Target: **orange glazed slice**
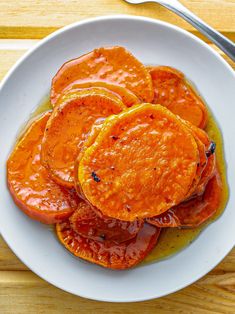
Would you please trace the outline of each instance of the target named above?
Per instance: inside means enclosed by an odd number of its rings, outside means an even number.
[[[215,143],[209,140],[207,147],[206,145],[207,164],[203,172],[202,173],[200,181],[195,192],[197,194],[202,194],[205,188],[205,187],[210,179],[214,174],[216,169],[216,162],[215,147]]]
[[[183,73],[173,68],[165,66],[160,66],[156,67],[150,68],[150,73],[152,77],[154,89],[154,98],[153,103],[161,104],[166,107],[174,113],[198,127],[203,128],[206,126],[207,120],[207,109],[202,99],[196,94],[192,88],[187,82]]]
[[[124,104],[128,107],[130,107],[133,105],[140,103],[139,99],[134,93],[127,89],[121,86],[102,81],[89,81],[87,82],[79,83],[75,83],[75,84],[71,86],[69,85],[63,92],[63,94],[67,93],[68,91],[81,89],[86,88],[90,88],[95,87],[100,88],[113,93],[121,99]]]
[[[79,84],[88,81],[100,81],[107,82],[111,84],[119,85],[133,92],[139,99],[147,102],[151,102],[153,98],[153,90],[151,77],[148,71],[141,62],[140,62],[128,51],[122,47],[114,46],[116,47],[108,47],[95,49],[91,52],[80,57],[67,62],[61,67],[53,79],[51,90],[51,103],[54,105],[65,89],[74,84]]]
[[[200,180],[194,192],[195,195],[199,195],[203,193],[206,185],[211,177],[214,175],[216,166],[216,157],[215,153],[216,145],[213,141],[211,141],[208,135],[205,131],[201,129],[196,127],[190,123],[184,120],[182,120],[192,131],[195,137],[196,138],[197,138],[204,144],[205,148],[205,153],[207,161],[203,170],[200,177]]]
[[[191,123],[186,121],[182,119],[181,121],[186,124],[186,125],[190,130],[194,137],[195,141],[196,141],[199,153],[199,161],[197,165],[197,170],[196,175],[190,188],[187,198],[189,198],[194,194],[198,184],[201,178],[202,173],[204,170],[207,164],[207,159],[206,155],[205,146],[202,142],[198,137],[197,134],[197,130],[201,132],[205,133],[203,130],[199,129],[191,124]],[[86,139],[84,143],[81,151],[76,161],[75,172],[75,185],[77,189],[78,194],[83,198],[85,198],[84,196],[77,177],[77,171],[79,162],[84,154],[85,150],[93,144],[101,129],[104,121],[104,119],[102,120],[97,120],[93,125],[90,132],[87,135]]]
[[[74,172],[74,185],[76,189],[78,195],[85,200],[86,200],[86,197],[84,195],[79,182],[78,177],[78,171],[79,163],[83,156],[87,148],[91,146],[94,142],[100,131],[105,120],[105,119],[101,118],[103,119],[97,119],[92,126],[89,133],[87,133],[85,140],[76,160],[75,159]]]
[[[187,194],[186,198],[189,198],[193,196],[201,179],[202,174],[206,166],[207,162],[205,147],[201,141],[196,137],[194,137],[195,140],[197,144],[199,155],[199,161],[197,165],[197,169],[195,177],[189,190]]]
[[[46,125],[51,113],[47,112],[32,123],[22,138],[17,144],[10,156],[7,163],[7,178],[10,191],[16,204],[31,218],[47,224],[55,223],[69,217],[78,206],[78,198],[74,190],[69,190],[58,185],[51,179],[49,174],[45,167],[40,162],[41,143]]]
[[[196,175],[193,181],[193,183],[190,189],[186,198],[190,198],[190,197],[194,196],[195,192],[197,189],[198,185],[201,180],[202,175],[207,165],[207,159],[208,161],[206,154],[206,148],[204,143],[201,139],[205,137],[208,138],[207,134],[201,129],[200,129],[193,125],[189,122],[185,120],[181,119],[182,123],[184,123],[188,128],[192,134],[193,135],[198,147],[199,155],[199,162],[197,166],[197,170]]]
[[[199,155],[199,161],[197,165],[197,170],[196,174],[186,198],[190,198],[194,194],[198,184],[200,181],[202,173],[204,170],[207,164],[207,159],[206,155],[205,146],[199,139],[197,135],[197,129],[201,132],[205,133],[203,130],[199,129],[188,122],[182,119],[181,121],[189,128],[197,144]],[[86,139],[84,143],[81,151],[76,161],[75,170],[75,185],[77,189],[78,195],[85,199],[77,177],[78,169],[78,165],[84,154],[85,150],[93,144],[101,129],[104,121],[104,119],[102,120],[97,120],[93,125],[90,132],[87,135]]]
[[[125,269],[130,268],[141,262],[154,247],[156,245],[160,232],[160,228],[146,224],[141,228],[136,237],[128,241],[117,244],[115,242],[107,241],[97,241],[83,237],[74,231],[71,226],[70,221],[68,220],[57,224],[56,227],[57,235],[62,244],[74,255],[83,259],[101,266],[113,269]]]
[[[206,221],[215,214],[219,208],[221,199],[222,188],[220,174],[217,172],[209,181],[205,189],[204,194],[188,201],[180,204],[176,206],[164,213],[158,216],[148,219],[147,218],[147,222],[160,227],[196,227],[200,225]]]
[[[126,108],[120,99],[112,93],[96,88],[91,88],[89,89],[72,92],[65,95],[61,98],[58,105],[54,110],[47,124],[45,134],[43,139],[41,156],[44,166],[49,170],[52,177],[57,183],[67,187],[73,187],[74,183],[74,162],[81,149],[87,133],[90,129],[94,121],[100,118],[106,117],[110,115],[119,113]]]
[[[98,241],[112,241],[118,243],[120,243],[134,238],[143,226],[143,221],[137,220],[133,222],[128,222],[110,218],[108,217],[104,217],[96,212],[91,207],[87,202],[80,202],[76,211],[72,215],[69,219],[73,230],[82,236],[91,239]]]
[[[85,196],[91,204],[99,209],[103,215],[123,220],[130,221],[140,218],[152,217],[161,213],[182,201],[188,193],[196,174],[199,157],[197,145],[191,133],[178,117],[161,105],[143,104],[129,108],[118,115],[107,118],[104,123],[101,130],[94,143],[85,151],[78,168],[78,180]]]

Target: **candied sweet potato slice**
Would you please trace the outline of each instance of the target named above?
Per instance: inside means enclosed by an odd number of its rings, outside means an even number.
[[[83,145],[77,158],[77,162],[79,163],[79,162],[82,158],[87,148],[89,148],[94,142],[101,130],[104,122],[105,120],[104,118],[100,118],[95,121],[91,127],[89,132],[86,135],[85,139],[83,143]],[[77,176],[77,173],[76,174]]]
[[[99,209],[104,215],[118,219],[129,221],[139,218],[151,217],[160,214],[183,200],[188,192],[196,173],[199,156],[196,142],[188,128],[182,123],[180,119],[163,106],[150,104],[143,104],[134,106],[117,115],[106,119],[98,136],[93,144],[85,151],[78,168],[78,180],[85,196],[91,204]]]
[[[51,90],[51,103],[55,104],[60,96],[66,88],[75,84],[93,80],[94,81],[102,81],[122,86],[133,92],[139,99],[147,102],[151,102],[153,98],[153,90],[151,77],[148,71],[141,62],[140,62],[128,51],[122,47],[115,46],[113,47],[109,47],[99,48],[92,51],[91,52],[80,57],[67,62],[61,67],[53,79]]]
[[[176,206],[164,213],[158,216],[151,218],[147,219],[147,222],[160,227],[196,227],[200,225],[206,221],[215,214],[218,209],[220,205],[222,189],[221,179],[218,171],[209,181],[205,189],[204,194],[188,201],[180,204]]]
[[[17,144],[10,156],[7,163],[7,178],[10,191],[16,204],[30,217],[43,223],[50,224],[60,221],[69,217],[77,207],[79,201],[75,191],[60,186],[52,180],[46,168],[41,164],[40,160],[41,144],[46,124],[51,114],[49,111],[32,123],[22,138]]]
[[[83,201],[79,203],[78,207],[69,219],[73,230],[82,236],[91,239],[98,241],[112,241],[118,243],[120,243],[134,238],[143,226],[143,220],[136,220],[132,222],[128,222],[115,219],[107,217],[100,215],[94,210],[91,207],[87,202]]]
[[[203,101],[195,92],[192,88],[187,82],[183,73],[173,68],[166,66],[157,66],[149,69],[152,77],[154,89],[154,98],[153,103],[161,104],[165,106],[174,113],[198,127],[203,128],[206,126],[207,120],[207,109]]]
[[[146,256],[155,246],[160,233],[160,228],[146,224],[142,227],[135,238],[118,244],[114,242],[104,240],[103,242],[97,241],[83,237],[74,231],[71,226],[70,221],[67,220],[56,225],[56,229],[58,237],[62,244],[74,255],[83,259],[107,268],[116,269],[125,269],[130,268],[141,262]]]
[[[92,126],[90,130],[87,134],[82,147],[75,161],[74,168],[74,186],[76,189],[77,193],[81,198],[86,200],[86,198],[84,195],[78,179],[78,169],[79,163],[83,156],[86,149],[92,145],[100,132],[101,129],[104,121],[106,120],[102,118],[101,119],[97,119]]]
[[[205,147],[203,143],[196,137],[194,137],[195,140],[197,144],[199,155],[199,161],[197,165],[197,169],[195,177],[189,190],[187,194],[186,199],[189,198],[194,195],[198,185],[201,179],[202,174],[206,166],[207,162]]]
[[[131,107],[133,105],[140,103],[140,101],[138,97],[132,92],[126,88],[122,87],[123,86],[113,84],[103,81],[96,81],[92,80],[94,81],[89,81],[80,83],[76,83],[71,86],[69,85],[65,90],[64,88],[63,94],[64,94],[71,91],[72,90],[76,90],[86,88],[90,88],[95,87],[100,88],[113,93],[118,96],[127,107]],[[57,104],[53,104],[54,106]]]
[[[199,161],[197,165],[197,171],[194,179],[187,195],[186,198],[189,198],[195,194],[195,191],[201,179],[202,172],[203,172],[206,166],[207,162],[207,160],[205,146],[202,142],[198,137],[198,131],[205,133],[203,130],[199,129],[190,123],[182,119],[181,120],[190,130],[193,135],[198,147],[199,155]],[[79,181],[77,178],[77,174],[78,164],[84,154],[85,150],[93,144],[101,129],[104,121],[104,119],[102,120],[96,121],[93,125],[90,132],[87,135],[86,139],[84,143],[81,151],[76,161],[75,176],[76,177],[75,181],[78,194],[83,198],[85,198],[83,194],[82,190],[80,186]],[[208,138],[207,133],[206,136]]]
[[[187,121],[181,119],[182,122],[187,126],[194,137],[198,148],[199,156],[199,161],[197,165],[197,169],[195,177],[189,190],[186,198],[189,198],[193,196],[199,188],[197,188],[200,181],[201,185],[201,176],[207,164],[207,160],[205,146],[201,140],[202,138],[205,144],[205,139],[208,139],[208,135],[203,130],[198,128]],[[85,150],[93,144],[101,129],[104,119],[102,120],[97,120],[93,125],[90,132],[88,133],[80,154],[79,155],[76,161],[76,166],[75,175],[76,179],[75,181],[78,194],[83,198],[85,198],[81,189],[77,175],[78,165],[84,154]],[[209,179],[205,182],[207,183]]]
[[[47,124],[42,144],[42,150],[41,155],[44,166],[49,170],[52,177],[57,183],[67,187],[73,187],[74,183],[74,162],[83,144],[86,135],[95,120],[99,118],[106,117],[113,114],[116,114],[126,108],[122,102],[118,97],[107,91],[101,90],[98,88],[90,88],[90,89],[78,91],[72,91],[61,98],[59,104],[54,110]]]
[[[198,128],[189,122],[185,120],[181,119],[182,123],[183,123],[188,127],[192,134],[193,135],[198,147],[199,155],[199,162],[198,162],[196,175],[194,179],[191,187],[186,198],[186,199],[192,197],[196,192],[199,184],[201,180],[202,175],[207,165],[207,161],[208,159],[206,155],[205,137],[208,138],[207,134],[203,130]],[[202,140],[203,137],[203,142]]]
[[[195,134],[201,141],[204,144],[206,152],[207,162],[205,167],[201,175],[201,177],[197,187],[195,191],[195,194],[199,194],[198,195],[203,193],[206,185],[210,179],[211,179],[215,172],[216,168],[216,156],[215,152],[216,144],[212,141],[211,140],[208,135],[205,131],[199,128],[197,128],[192,125],[191,124],[191,128],[193,128]]]
[[[202,173],[201,178],[198,185],[196,191],[195,189],[195,194],[202,194],[205,188],[205,187],[210,179],[214,174],[216,170],[216,157],[215,152],[214,150],[212,154],[209,147],[215,147],[215,143],[211,141],[210,141],[208,145],[207,144],[207,149],[206,153],[208,157],[207,158],[207,164],[203,172]]]

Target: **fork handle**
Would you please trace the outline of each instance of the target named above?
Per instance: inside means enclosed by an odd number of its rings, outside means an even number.
[[[235,61],[235,44],[230,40],[226,37],[211,27],[194,14],[190,11],[184,6],[181,3],[177,2],[178,3],[173,5],[169,4],[165,4],[163,3],[162,5],[175,13],[180,16],[184,19],[191,24],[203,34],[211,41],[216,45],[226,54],[234,61]]]

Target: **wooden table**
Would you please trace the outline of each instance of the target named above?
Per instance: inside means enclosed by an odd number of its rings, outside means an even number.
[[[68,294],[52,286],[35,275],[24,265],[18,259],[5,244],[3,239],[0,239],[0,313],[110,313],[185,313],[235,313],[235,249],[213,270],[203,278],[194,284],[176,293],[160,299],[140,303],[116,304],[91,301]],[[199,35],[191,26],[160,6],[152,4],[146,4],[138,6],[131,6],[120,0],[12,0],[0,0],[0,80],[7,71],[22,54],[38,40],[64,25],[90,17],[111,14],[126,14],[141,15],[160,19],[180,26],[195,34]],[[235,0],[185,0],[181,1],[202,18],[231,39],[235,41]],[[222,54],[228,62],[230,61]]]

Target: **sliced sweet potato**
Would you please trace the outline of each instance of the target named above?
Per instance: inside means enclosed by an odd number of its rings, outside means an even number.
[[[46,168],[41,164],[40,160],[41,144],[46,124],[51,114],[49,111],[32,123],[22,138],[17,144],[10,156],[7,163],[7,178],[10,191],[16,204],[31,218],[47,224],[55,223],[69,217],[77,207],[79,202],[75,190],[69,190],[58,185],[52,180]]]
[[[141,62],[138,61],[132,54],[122,47],[114,46],[116,47],[108,47],[95,49],[95,50],[76,59],[66,62],[59,70],[53,79],[51,90],[51,103],[55,104],[60,96],[66,88],[71,87],[74,83],[79,84],[88,81],[102,81],[121,86],[128,89],[134,93],[139,99],[147,102],[151,102],[153,98],[153,90],[151,77],[148,71]]]
[[[203,193],[206,185],[210,179],[211,179],[215,172],[216,168],[216,153],[215,155],[216,144],[212,141],[210,139],[207,133],[203,130],[195,127],[191,124],[191,128],[193,129],[194,133],[201,141],[204,144],[206,152],[207,162],[205,167],[201,175],[201,177],[195,192],[196,195],[199,195]]]
[[[92,80],[94,81],[89,81],[80,83],[76,83],[71,86],[70,85],[66,88],[63,90],[63,94],[72,91],[85,88],[90,88],[95,87],[100,88],[113,93],[121,99],[124,104],[128,107],[130,107],[133,105],[140,103],[140,101],[138,97],[132,92],[126,88],[122,87],[123,86],[113,84],[103,81],[96,81]],[[57,104],[53,104],[54,106]]]
[[[212,154],[209,147],[215,147],[215,143],[210,141],[209,146],[208,144],[206,153],[208,157],[207,158],[207,164],[203,172],[202,173],[201,178],[196,190],[195,189],[195,194],[197,194],[199,195],[203,193],[205,188],[205,187],[210,179],[214,174],[216,170],[216,157],[214,149]]]
[[[114,241],[112,242],[120,243],[134,238],[143,226],[143,220],[136,220],[133,222],[128,222],[110,218],[100,215],[94,210],[91,207],[87,202],[80,202],[76,211],[72,215],[69,219],[73,230],[82,236],[86,238],[92,239],[98,241]]]
[[[205,141],[204,135],[205,136],[206,134],[206,138],[208,138],[207,134],[202,130],[198,128],[189,122],[185,120],[181,119],[182,123],[183,123],[188,127],[192,134],[193,135],[198,147],[199,155],[199,162],[198,162],[196,175],[194,179],[191,187],[186,198],[186,199],[191,197],[194,196],[198,188],[198,186],[201,181],[201,179],[202,175],[206,168],[208,159],[206,155],[206,147],[205,143],[206,142],[202,142],[202,138],[203,136],[203,141]]]
[[[75,161],[74,168],[74,186],[76,189],[77,193],[82,199],[86,200],[86,198],[84,195],[78,179],[78,169],[79,163],[83,156],[85,151],[89,147],[93,144],[101,129],[104,121],[106,120],[102,118],[103,119],[97,119],[92,126],[90,130],[87,134],[82,147]]]
[[[147,222],[159,227],[196,227],[200,225],[206,221],[215,214],[219,207],[220,206],[222,189],[221,180],[218,170],[215,175],[210,179],[205,189],[204,194],[188,201],[180,204],[176,206],[164,213],[158,216],[148,219],[147,218]]]
[[[199,161],[197,165],[197,169],[195,177],[190,188],[186,197],[186,199],[191,197],[198,193],[200,188],[199,183],[202,184],[201,179],[202,174],[207,164],[206,148],[204,144],[208,144],[207,140],[209,139],[207,134],[203,130],[198,128],[185,120],[181,119],[182,122],[187,126],[194,137],[197,144],[199,155]],[[102,127],[102,125],[105,119],[97,120],[93,125],[90,132],[87,135],[86,139],[84,143],[81,151],[76,161],[75,176],[75,185],[79,196],[85,199],[85,197],[80,186],[79,181],[77,177],[78,171],[78,166],[79,162],[82,158],[86,149],[92,145],[97,137]],[[210,175],[205,184],[208,182],[211,177]],[[203,144],[202,139],[204,142]]]
[[[145,224],[138,233],[136,237],[128,241],[117,244],[114,242],[104,240],[103,242],[97,241],[83,237],[74,231],[71,227],[70,220],[65,221],[57,224],[56,227],[57,235],[62,244],[74,255],[83,259],[101,266],[113,269],[125,269],[130,268],[141,262],[146,256],[155,246],[160,233],[160,228]]]
[[[150,104],[142,104],[130,108],[117,115],[106,119],[99,134],[93,144],[85,151],[78,168],[78,179],[83,192],[90,203],[101,211],[103,215],[127,221],[131,221],[137,218],[151,217],[163,212],[182,201],[188,193],[196,173],[199,156],[197,145],[192,134],[180,119],[163,106]]]
[[[83,143],[83,145],[77,158],[77,162],[79,162],[82,158],[87,148],[89,148],[94,142],[101,130],[104,122],[105,120],[105,118],[100,118],[95,121],[91,127],[89,132],[86,135],[85,139]],[[76,174],[77,176],[77,173]]]
[[[42,149],[41,156],[43,164],[50,172],[51,175],[57,183],[67,187],[73,187],[74,181],[74,162],[83,144],[86,135],[95,120],[99,118],[106,117],[110,115],[118,113],[126,108],[120,99],[112,93],[96,88],[92,88],[68,93],[61,98],[59,104],[54,110],[49,120],[48,121],[42,144]]]
[[[188,83],[185,78],[184,74],[177,70],[173,68],[166,66],[157,66],[149,69],[153,81],[154,91],[154,98],[153,103],[161,104],[165,106],[174,113],[198,127],[203,128],[206,126],[207,120],[207,109],[202,99],[196,94],[192,88]]]
[[[201,141],[197,138],[196,137],[194,138],[197,144],[199,155],[199,161],[197,165],[197,169],[195,177],[189,190],[185,198],[189,198],[194,195],[198,185],[201,179],[202,174],[206,166],[207,162],[207,160],[205,152],[205,147]]]

